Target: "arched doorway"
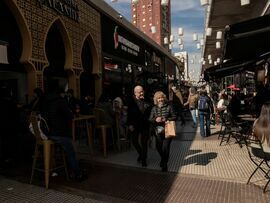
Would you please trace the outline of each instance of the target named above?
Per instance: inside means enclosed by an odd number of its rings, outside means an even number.
[[[4,29],[0,29],[0,39],[2,42],[7,44],[7,48],[8,64],[0,62],[0,86],[6,86],[10,92],[13,99],[19,103],[23,103],[27,102],[26,94],[27,90],[27,78],[26,71],[24,67],[20,62],[20,58],[22,54],[23,42],[20,30],[17,22],[13,14],[4,1],[0,1],[0,26]]]
[[[93,55],[91,49],[91,44],[88,38],[84,42],[81,55],[83,70],[82,74],[80,76],[80,92],[81,98],[84,98],[86,96],[90,96],[94,101],[95,99],[95,78],[93,74],[92,75],[93,69]]]
[[[68,74],[66,70],[64,69],[66,58],[66,53],[64,41],[59,27],[57,22],[55,22],[50,28],[48,32],[46,40],[45,45],[46,56],[49,63],[49,66],[45,68],[43,75],[44,77],[44,91],[47,92],[49,91],[50,87],[57,86],[60,88],[65,89],[68,87]]]

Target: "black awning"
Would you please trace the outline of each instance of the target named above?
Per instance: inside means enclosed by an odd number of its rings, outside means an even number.
[[[263,16],[246,21],[230,25],[225,29],[224,50],[224,59],[243,60],[250,60],[255,59],[265,53],[270,51],[270,14]]]
[[[256,61],[252,60],[253,61],[239,62],[229,62],[217,65],[209,68],[204,71],[204,79],[207,81],[215,79],[220,78],[231,75],[233,75],[248,69],[255,65]]]
[[[230,60],[226,62],[209,68],[204,71],[204,79],[207,81],[212,80],[217,78],[221,78],[227,76],[236,74],[242,72],[246,70],[253,71],[255,71],[257,66],[259,66],[267,61],[270,57],[270,52],[266,53],[265,53],[255,59],[249,60]]]

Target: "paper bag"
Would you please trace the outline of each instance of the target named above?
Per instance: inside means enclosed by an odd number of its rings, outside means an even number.
[[[167,121],[165,124],[165,138],[175,137],[176,135],[176,126],[175,121]]]

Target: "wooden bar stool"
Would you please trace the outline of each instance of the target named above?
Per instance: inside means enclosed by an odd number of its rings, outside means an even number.
[[[32,184],[33,177],[35,171],[40,171],[44,172],[45,186],[48,190],[50,173],[57,170],[64,167],[65,171],[67,180],[69,179],[65,155],[63,148],[59,145],[57,145],[54,141],[46,139],[42,139],[41,135],[40,124],[42,121],[47,129],[48,127],[45,120],[37,115],[31,115],[30,117],[30,121],[32,125],[33,131],[36,141],[35,149],[33,157],[32,171],[30,180],[30,184]],[[62,162],[61,164],[56,163],[56,146],[60,146]],[[39,159],[43,159],[43,167],[39,166],[37,166],[37,162]]]
[[[100,108],[94,108],[93,110],[95,118],[95,132],[100,131],[101,135],[102,142],[103,152],[104,157],[107,157],[107,136],[108,136],[107,132],[111,132],[109,134],[111,135],[113,144],[115,143],[114,140],[114,136],[113,129],[112,125],[104,123],[104,117],[107,116],[104,110]]]

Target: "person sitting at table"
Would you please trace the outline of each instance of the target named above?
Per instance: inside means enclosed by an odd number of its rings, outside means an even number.
[[[77,161],[76,156],[72,141],[72,130],[71,125],[73,117],[73,114],[69,108],[67,103],[61,94],[63,92],[59,88],[55,88],[55,85],[49,89],[49,93],[45,101],[46,102],[46,106],[44,114],[49,128],[49,132],[48,137],[55,142],[62,146],[67,156],[68,162],[73,174],[75,181],[82,181],[87,178],[86,174],[83,174],[79,166],[78,159]]]
[[[261,110],[260,115],[254,122],[253,127],[252,136],[254,136],[261,141],[262,146],[264,151],[266,152],[270,160],[270,102],[267,102],[263,104]]]

